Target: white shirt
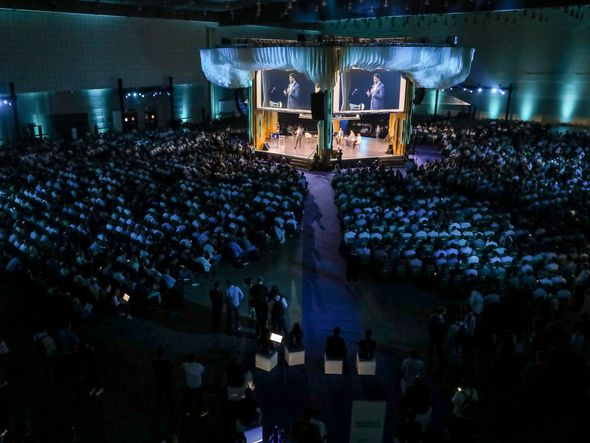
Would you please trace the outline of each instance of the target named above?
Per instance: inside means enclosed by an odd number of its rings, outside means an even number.
[[[238,307],[239,307],[241,301],[244,297],[242,290],[238,287],[234,285],[231,285],[226,291],[226,299],[231,300],[232,305],[237,308]]]
[[[185,380],[187,388],[195,389],[200,388],[202,384],[202,375],[204,371],[204,367],[200,363],[194,362],[186,362],[182,365],[185,376]]]

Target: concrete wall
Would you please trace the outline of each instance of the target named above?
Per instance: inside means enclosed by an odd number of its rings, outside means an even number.
[[[369,37],[396,36],[429,37],[442,40],[445,36],[457,35],[461,46],[476,48],[474,63],[467,83],[491,86],[514,84],[515,89],[511,108],[513,118],[582,124],[590,124],[590,8],[585,7],[580,11],[584,16],[583,20],[576,19],[562,9],[529,10],[525,16],[523,11],[500,13],[476,13],[440,16],[411,17],[408,24],[404,26],[404,19],[399,17],[392,22],[390,17],[366,21],[348,21],[326,23],[324,33]],[[503,117],[506,96],[482,92],[478,97],[460,92],[455,89],[453,93],[463,100],[475,102],[481,117]]]
[[[209,109],[208,84],[200,68],[199,49],[207,46],[207,29],[214,24],[174,20],[165,20],[22,11],[0,10],[0,94],[8,93],[8,82],[14,82],[17,90],[20,121],[23,126],[31,123],[42,126],[44,134],[53,135],[51,115],[87,113],[90,129],[96,124],[100,131],[114,129],[113,112],[119,110],[117,94],[117,78],[123,78],[125,88],[167,86],[169,76],[173,77],[175,85],[175,114],[182,120],[201,120],[202,108]],[[147,96],[144,98],[129,99],[125,101],[126,112],[137,112],[141,123],[145,110],[157,110],[161,125],[168,125],[170,117],[168,96]],[[9,108],[3,105],[0,109],[0,141],[14,137],[12,119]]]
[[[294,38],[302,31],[256,26],[247,26],[218,28],[216,24],[184,21],[6,10],[0,10],[0,95],[8,93],[8,83],[12,81],[16,84],[21,125],[33,124],[42,126],[44,134],[53,135],[51,115],[87,113],[90,129],[97,125],[100,131],[116,128],[112,113],[119,109],[116,87],[118,78],[122,78],[126,88],[167,85],[169,76],[173,77],[175,85],[175,116],[184,121],[200,121],[203,114],[216,116],[219,100],[233,100],[233,91],[210,87],[200,68],[199,49],[219,45],[224,37]],[[148,109],[157,110],[161,124],[167,124],[170,116],[168,97],[129,98],[125,103],[126,111],[141,114]],[[0,104],[0,143],[14,136],[10,107]]]

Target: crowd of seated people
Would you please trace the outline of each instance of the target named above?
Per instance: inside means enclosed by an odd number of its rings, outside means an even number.
[[[91,141],[64,142],[48,141],[19,150],[7,150],[0,153],[0,265],[8,272],[23,272],[48,281],[50,285],[78,294],[90,301],[110,300],[123,315],[128,315],[126,304],[130,300],[158,304],[170,296],[182,294],[183,284],[196,284],[195,275],[211,272],[220,260],[226,259],[242,266],[258,256],[261,249],[284,242],[284,238],[297,230],[302,214],[306,184],[304,176],[288,165],[256,158],[243,139],[223,132],[184,131],[106,137]]]
[[[489,124],[465,136],[446,159],[426,164],[406,173],[384,168],[347,170],[336,175],[333,182],[344,233],[344,248],[349,256],[358,256],[359,266],[389,275],[391,270],[400,278],[430,279],[440,286],[469,291],[478,288],[486,294],[521,293],[537,298],[555,299],[556,304],[575,295],[580,298],[589,284],[589,247],[586,235],[590,226],[587,209],[590,190],[589,137],[583,134],[553,134],[522,124],[505,127]]]
[[[470,126],[460,127],[455,123],[448,120],[434,120],[427,122],[417,122],[412,128],[412,145],[431,145],[438,146],[444,152],[452,148],[460,138],[471,133],[473,130]]]
[[[449,154],[440,160],[402,171],[375,167],[351,169],[336,173],[333,182],[344,235],[342,246],[348,260],[356,266],[361,275],[410,280],[444,290],[460,303],[449,302],[449,312],[441,308],[431,316],[429,322],[428,370],[437,371],[450,366],[469,376],[477,388],[486,387],[487,404],[497,400],[497,408],[489,406],[488,413],[507,409],[512,413],[548,399],[554,404],[569,405],[577,389],[585,389],[584,354],[590,339],[590,316],[587,310],[590,281],[590,259],[588,203],[590,192],[590,136],[583,132],[558,134],[536,124],[479,122],[467,131],[454,131],[458,135]],[[415,409],[408,423],[418,426]],[[405,384],[415,375],[408,370]]]

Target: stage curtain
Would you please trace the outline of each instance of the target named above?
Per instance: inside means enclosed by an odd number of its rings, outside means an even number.
[[[341,71],[348,71],[354,68],[362,69],[371,71],[379,69],[398,71],[406,74],[418,87],[439,89],[443,89],[463,82],[469,74],[475,50],[470,48],[444,47],[411,47],[395,46],[393,47],[345,47],[341,48],[339,67]]]
[[[228,48],[206,49],[200,50],[202,69],[206,77],[211,83],[228,88],[239,88],[251,86],[255,71],[273,69],[301,72],[321,90],[332,90],[335,85],[335,70],[337,66],[334,48],[330,47],[266,47],[264,48]]]

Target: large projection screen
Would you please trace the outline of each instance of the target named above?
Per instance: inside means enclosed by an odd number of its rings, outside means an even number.
[[[406,81],[402,76],[400,72],[381,70],[370,71],[358,69],[353,69],[339,75],[334,95],[333,110],[334,114],[362,114],[395,113],[404,112]]]
[[[263,70],[257,72],[256,78],[257,86],[257,108],[265,110],[271,110],[280,112],[307,113],[311,113],[311,95],[315,90],[315,85],[303,74],[293,71],[271,70]]]

